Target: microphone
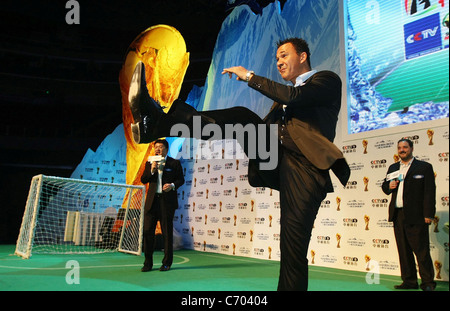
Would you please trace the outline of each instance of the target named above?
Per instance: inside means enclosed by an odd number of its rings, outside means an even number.
[[[389,174],[387,174],[386,179],[388,181],[395,180],[402,181],[404,180],[404,176],[400,171],[396,171],[394,172],[393,172]]]
[[[160,162],[165,158],[160,155],[156,155],[154,156],[149,156],[148,158],[148,162]]]
[[[399,171],[395,171],[389,174],[387,174],[386,180],[389,181],[396,179],[398,179],[400,174],[399,175]]]

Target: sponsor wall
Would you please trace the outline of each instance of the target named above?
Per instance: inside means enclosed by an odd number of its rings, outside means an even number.
[[[448,127],[427,128],[389,135],[366,138],[346,142],[342,145],[342,149],[351,167],[352,173],[349,181],[344,189],[337,187],[334,193],[329,194],[320,209],[311,241],[311,260],[320,265],[362,271],[371,271],[378,268],[380,273],[387,274],[400,275],[396,245],[392,225],[387,219],[390,196],[386,196],[380,189],[388,168],[394,161],[398,161],[397,150],[397,141],[404,136],[410,139],[415,143],[414,152],[416,158],[431,163],[434,167],[437,188],[436,205],[437,210],[435,221],[430,227],[431,254],[435,267],[437,279],[448,280],[448,229],[445,225],[448,220],[448,187],[449,183],[448,164]]]
[[[174,226],[182,236],[186,247],[201,251],[216,252],[233,255],[279,260],[279,220],[280,216],[278,191],[263,187],[257,188],[251,187],[248,182],[248,160],[233,139],[222,141],[194,141],[194,147],[198,148],[194,154],[199,155],[194,159],[182,160],[185,176],[185,184],[178,190],[179,200],[179,209],[175,212]]]

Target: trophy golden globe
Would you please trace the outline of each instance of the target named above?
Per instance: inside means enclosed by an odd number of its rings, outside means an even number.
[[[251,212],[255,211],[254,210],[254,206],[255,202],[252,198],[251,203]]]
[[[337,209],[337,211],[340,211],[340,207],[341,199],[340,197],[336,197]]]
[[[368,141],[364,139],[363,141],[362,139],[362,144],[364,149],[363,154],[367,154],[367,151]]]
[[[235,198],[237,198],[238,191],[238,187],[235,187]]]
[[[254,241],[253,240],[253,235],[254,231],[252,230],[249,231],[250,235],[250,242]]]
[[[273,219],[272,215],[269,215],[269,227],[272,227],[272,219]]]
[[[433,219],[434,228],[433,232],[438,233],[439,231],[438,226],[440,218],[439,216],[435,216]]]
[[[180,224],[182,224],[183,218],[183,214],[180,214]]]
[[[364,191],[368,191],[368,185],[369,179],[368,177],[364,177],[363,180],[363,182],[365,186]]]
[[[221,183],[220,181],[220,185],[223,185],[223,180],[224,176],[222,174],[220,177]]]
[[[219,201],[219,212],[223,211],[222,210],[222,203],[223,205],[222,201]]]
[[[194,177],[194,187],[196,187],[196,184],[197,178]]]
[[[194,227],[191,227],[191,237],[193,237],[194,231]]]
[[[312,259],[311,262],[311,264],[314,264],[315,262],[315,251],[313,250],[310,251]]]
[[[434,145],[433,141],[434,131],[435,130],[429,129],[427,130],[427,134],[429,141],[428,145]]]
[[[210,171],[210,165],[208,162],[207,167],[207,172],[209,175]]]
[[[222,238],[221,237],[221,230],[222,229],[218,228],[218,239]]]
[[[205,215],[205,226],[207,223],[207,217],[208,217],[206,213]]]
[[[158,234],[162,234],[161,226],[160,221],[157,221],[157,225],[155,230],[155,234],[158,235]]]
[[[196,206],[195,202],[191,203],[193,204],[193,213],[195,210],[195,206]]]
[[[206,251],[206,241],[203,241],[203,246],[204,246],[203,250]]]
[[[441,262],[436,260],[434,263],[435,268],[436,272],[436,279],[440,279],[442,278],[441,276],[441,272],[442,264]]]
[[[238,216],[234,214],[233,216],[234,220],[234,226],[236,226],[237,217]]]
[[[340,248],[341,235],[338,233],[336,234],[337,244],[337,248]]]
[[[370,217],[367,215],[364,216],[365,226],[365,230],[369,230],[369,225]]]
[[[239,168],[239,159],[236,159],[236,170],[240,169]]]
[[[400,161],[400,156],[399,158],[398,154],[394,154],[393,157],[395,163]]]
[[[269,246],[268,248],[269,258],[267,259],[271,259],[272,248]]]
[[[236,245],[234,242],[232,245],[233,253],[233,255],[235,255],[235,251]]]
[[[208,199],[209,195],[209,190],[207,187],[206,192],[206,199]]]

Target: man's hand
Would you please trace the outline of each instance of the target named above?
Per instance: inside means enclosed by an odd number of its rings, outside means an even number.
[[[174,189],[175,187],[174,185],[170,183],[165,183],[167,184],[164,184],[162,189],[164,192],[168,192]]]
[[[247,77],[246,77],[248,70],[245,68],[241,66],[235,66],[237,67],[232,67],[223,69],[222,74],[228,74],[230,79],[231,79],[233,74],[234,74],[238,77],[236,79],[239,81],[247,81]]]
[[[155,161],[151,163],[151,173],[154,174],[158,168],[158,162]]]
[[[391,180],[389,184],[389,189],[392,189],[390,190],[397,188],[398,184],[399,184],[399,180],[395,179],[393,180]]]

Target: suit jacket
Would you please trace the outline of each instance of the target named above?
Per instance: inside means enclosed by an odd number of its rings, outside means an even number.
[[[177,189],[184,184],[184,179],[182,167],[180,161],[167,156],[165,165],[163,170],[162,181],[162,185],[169,183],[174,183],[175,189],[171,191],[165,192],[163,190],[161,199],[164,207],[173,210],[173,211],[178,208]],[[144,171],[141,177],[141,182],[144,184],[149,183],[145,205],[144,211],[148,211],[152,208],[153,200],[157,189],[157,183],[158,173],[151,174],[151,162],[146,162]]]
[[[341,93],[342,83],[338,75],[330,71],[320,71],[310,77],[303,86],[295,87],[281,84],[260,76],[254,75],[249,82],[249,86],[275,101],[264,121],[268,124],[277,122],[276,111],[283,105],[287,105],[285,118],[287,130],[296,145],[303,155],[316,167],[322,170],[332,169],[339,180],[345,186],[350,176],[350,169],[342,153],[333,143],[336,132],[336,126],[341,105]]]
[[[432,165],[426,162],[414,159],[404,179],[403,198],[403,211],[405,218],[405,223],[410,224],[424,224],[424,218],[434,218],[436,209],[436,190],[434,173]],[[398,189],[399,188],[389,189],[389,181],[385,178],[381,188],[386,195],[392,194],[391,201],[389,205],[389,221],[394,221],[394,214]],[[387,174],[398,171],[400,167],[400,161],[391,165],[388,169]]]

